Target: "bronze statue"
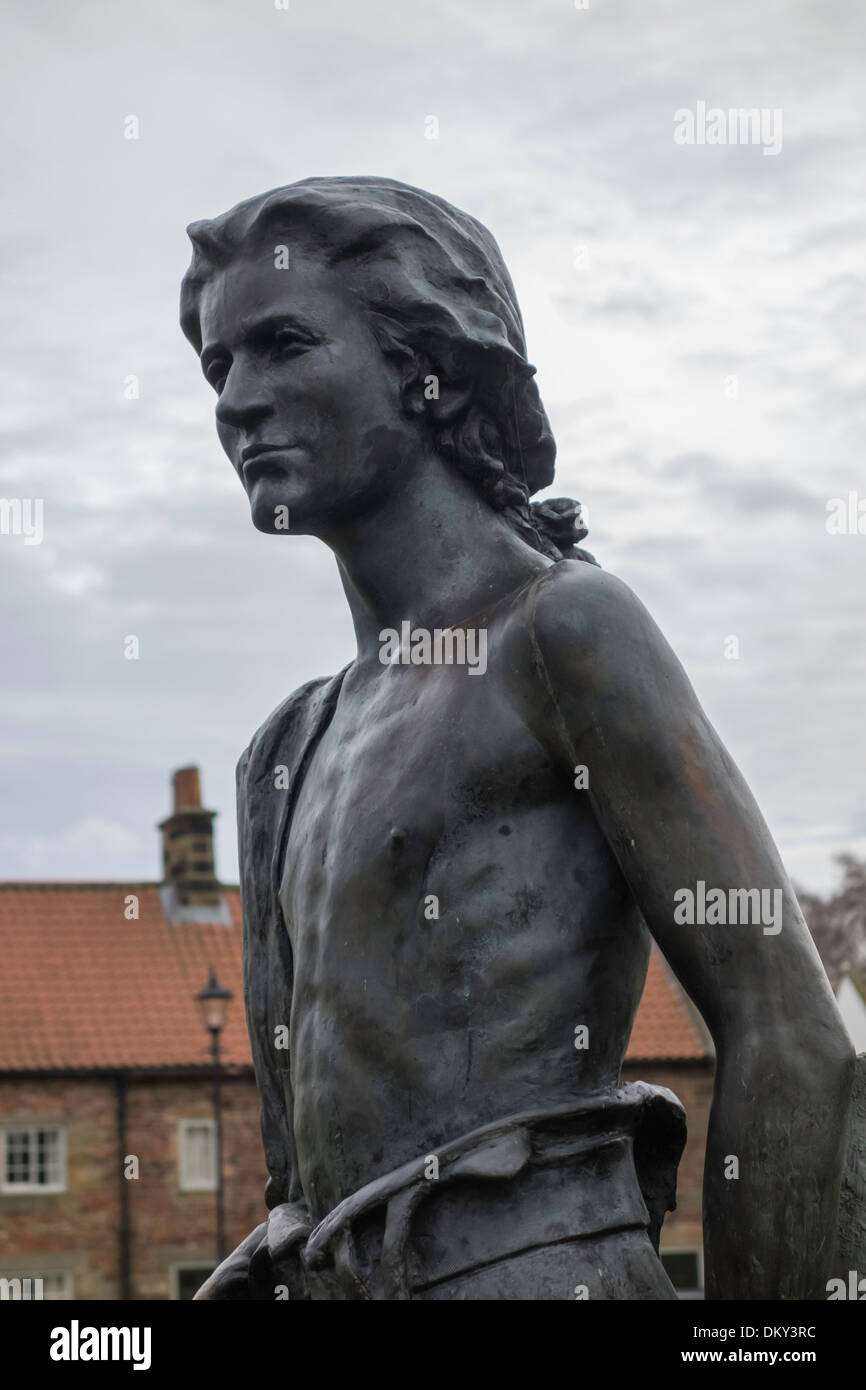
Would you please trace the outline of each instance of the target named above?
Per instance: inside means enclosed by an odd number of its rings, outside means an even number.
[[[585,533],[576,502],[528,500],[553,480],[555,447],[528,360],[515,291],[495,241],[477,221],[433,195],[386,178],[307,178],[189,227],[195,253],[182,290],[182,324],[216,393],[217,433],[248,494],[254,525],[266,533],[316,535],[334,551],[356,630],[357,657],[335,678],[308,682],[269,717],[239,762],[238,799],[248,1021],[262,1103],[270,1215],[208,1280],[198,1298],[385,1299],[675,1299],[656,1250],[684,1139],[683,1108],[670,1092],[641,1083],[621,1086],[620,1069],[654,937],[711,1029],[718,1061],[705,1179],[705,1268],[710,1298],[825,1298],[843,1163],[854,1053],[769,830],[668,645],[635,595],[579,547]]]

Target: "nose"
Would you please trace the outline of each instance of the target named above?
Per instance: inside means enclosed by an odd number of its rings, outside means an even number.
[[[266,419],[272,412],[273,407],[260,379],[248,370],[244,370],[239,362],[235,361],[230,369],[217,403],[215,411],[217,422],[222,425],[248,429]]]

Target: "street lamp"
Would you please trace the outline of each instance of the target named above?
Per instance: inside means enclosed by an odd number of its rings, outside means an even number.
[[[216,1223],[217,1265],[226,1257],[224,1221],[222,1146],[221,1064],[220,1057],[220,1033],[225,1025],[228,1007],[233,995],[231,991],[220,986],[213,968],[211,968],[207,985],[195,998],[198,1004],[202,1021],[210,1033],[214,1073],[213,1093],[215,1121],[216,1199]]]

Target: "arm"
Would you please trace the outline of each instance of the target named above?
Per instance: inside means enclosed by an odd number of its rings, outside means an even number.
[[[709,1297],[770,1299],[825,1298],[836,1215],[853,1052],[821,964],[768,830],[746,785],[704,714],[682,668],[644,608],[623,583],[587,565],[557,566],[540,586],[530,632],[538,673],[546,688],[550,710],[548,736],[570,768],[586,765],[590,804],[653,935],[708,1024],[717,1052],[717,1070],[706,1157],[704,1211],[707,1288]],[[688,923],[685,888],[697,893],[697,881],[724,891],[726,910],[721,922]],[[740,897],[736,924],[730,924],[730,890],[769,889],[765,904],[780,909],[755,921]]]

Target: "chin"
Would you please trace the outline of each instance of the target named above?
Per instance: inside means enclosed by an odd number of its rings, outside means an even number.
[[[310,509],[308,501],[284,488],[270,490],[257,487],[250,498],[251,519],[255,528],[261,532],[280,536],[310,533]]]

